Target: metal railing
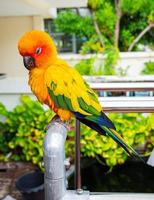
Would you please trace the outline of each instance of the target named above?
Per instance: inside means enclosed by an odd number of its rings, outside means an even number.
[[[142,82],[138,83],[134,82],[125,83],[121,82],[122,83],[117,82],[119,83],[90,83],[90,85],[96,92],[100,91],[107,92],[118,92],[116,91],[126,92],[126,96],[118,96],[110,97],[106,95],[103,96],[105,97],[99,97],[99,100],[102,106],[104,112],[127,112],[135,112],[150,113],[154,112],[154,82]],[[134,92],[138,91],[141,92],[150,92],[150,96],[129,96],[129,93],[133,91]]]

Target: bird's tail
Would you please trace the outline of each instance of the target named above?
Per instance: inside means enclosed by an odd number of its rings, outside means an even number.
[[[102,128],[106,133],[108,135],[115,141],[120,144],[120,146],[124,148],[127,153],[131,156],[133,156],[137,158],[138,158],[144,162],[144,161],[138,153],[129,145],[125,143],[123,139],[116,131],[116,130],[109,128],[108,128],[105,126],[101,126]]]
[[[137,152],[129,145],[125,143],[123,139],[117,132],[114,125],[110,119],[105,115],[102,111],[100,116],[87,116],[85,117],[84,115],[77,113],[75,113],[77,119],[78,119],[83,123],[88,126],[102,135],[106,135],[110,136],[113,140],[120,144],[121,147],[130,155],[138,158],[143,161],[143,160]]]

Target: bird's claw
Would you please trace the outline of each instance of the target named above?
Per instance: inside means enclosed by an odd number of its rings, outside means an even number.
[[[58,123],[64,125],[62,126],[66,126],[64,127],[69,130],[70,128],[67,122],[63,122],[58,115],[55,115],[48,124],[45,129],[47,131],[50,127],[52,125],[55,123]]]

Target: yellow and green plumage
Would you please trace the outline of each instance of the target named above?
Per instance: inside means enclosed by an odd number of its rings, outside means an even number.
[[[67,121],[70,117],[74,116],[83,123],[95,130],[101,134],[106,134],[113,138],[117,142],[130,154],[137,156],[138,155],[131,146],[127,145],[119,134],[116,132],[114,124],[111,121],[103,112],[97,96],[95,93],[83,79],[81,75],[73,68],[69,66],[66,62],[59,58],[58,58],[56,49],[54,44],[52,40],[48,34],[44,32],[40,31],[32,31],[25,34],[20,40],[18,46],[20,54],[23,56],[24,60],[25,67],[29,69],[29,84],[33,92],[37,97],[39,101],[46,104],[58,114],[62,121]]]

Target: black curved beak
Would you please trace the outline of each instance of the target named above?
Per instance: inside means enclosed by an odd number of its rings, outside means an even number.
[[[33,57],[29,56],[25,56],[24,55],[23,60],[24,65],[29,71],[30,69],[35,67],[35,62]]]

